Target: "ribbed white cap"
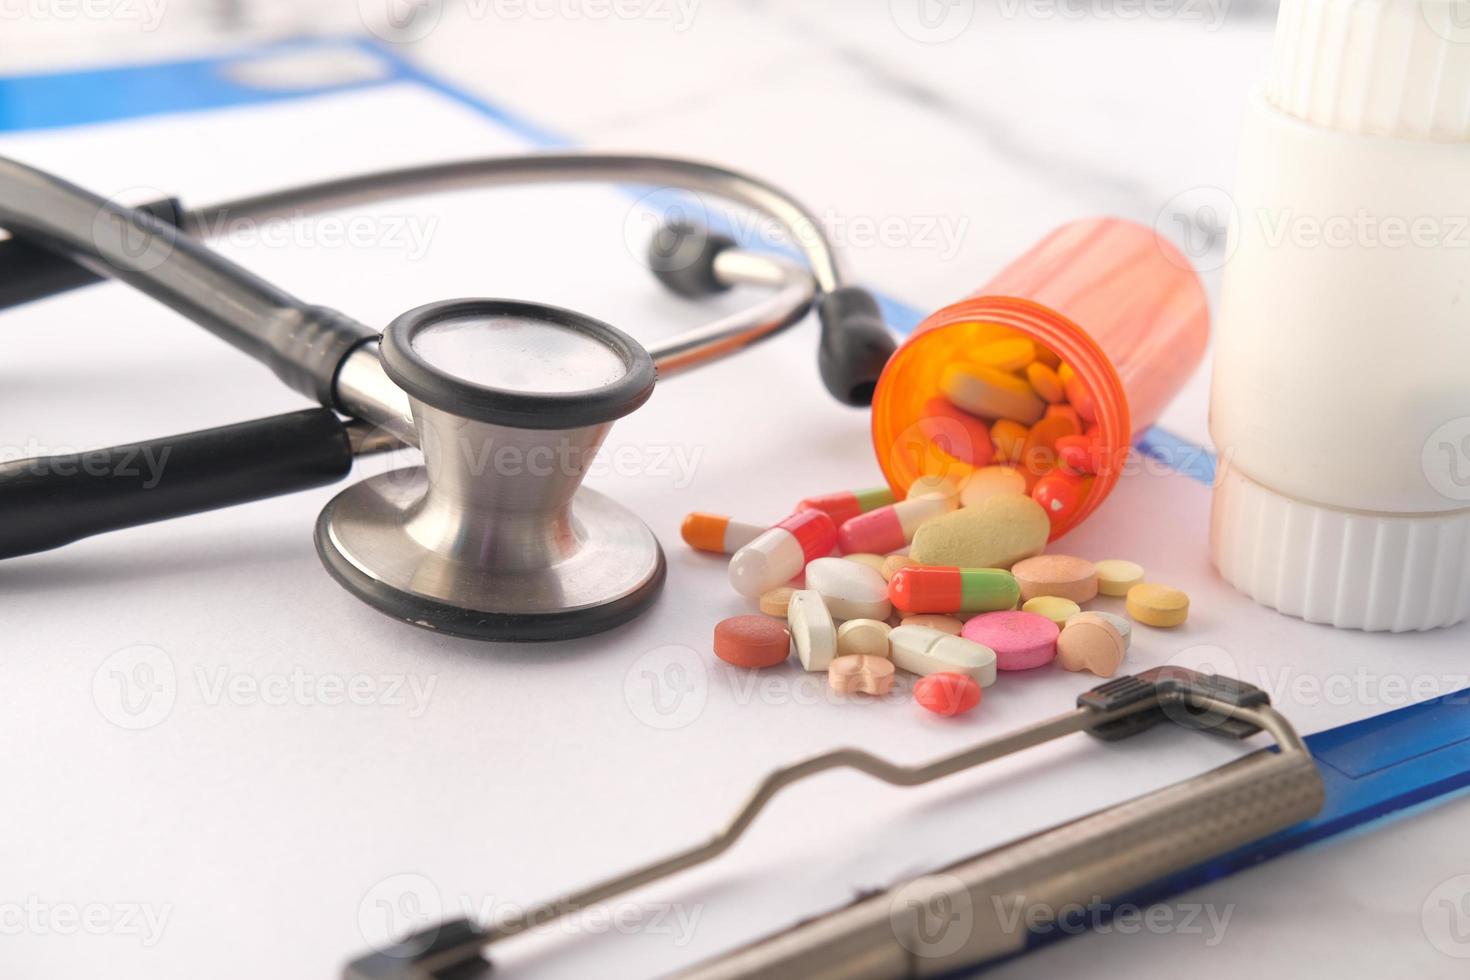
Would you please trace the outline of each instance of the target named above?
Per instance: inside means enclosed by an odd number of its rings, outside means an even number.
[[[1281,0],[1266,97],[1275,107],[1302,120],[1340,131],[1442,141],[1470,141],[1470,0]]]
[[[1281,495],[1226,466],[1213,497],[1212,552],[1219,571],[1228,582],[1263,605],[1306,620],[1342,628],[1399,632],[1425,630],[1452,625],[1470,617],[1470,510],[1436,515],[1374,515],[1319,506]]]

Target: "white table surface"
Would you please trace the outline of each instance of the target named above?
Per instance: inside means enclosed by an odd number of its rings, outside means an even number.
[[[942,247],[845,243],[860,278],[925,309],[966,294],[1016,251],[1067,217],[1106,211],[1166,223],[1178,195],[1230,183],[1238,106],[1267,63],[1270,19],[1236,10],[1218,28],[1191,16],[1107,20],[1044,16],[1040,5],[977,9],[952,41],[929,45],[902,31],[903,4],[718,5],[705,0],[684,29],[666,19],[488,18],[457,9],[405,52],[465,87],[586,145],[709,156],[765,175],[833,214],[880,219],[966,218],[963,235]],[[342,758],[393,760],[395,734],[441,739],[472,727],[476,704],[450,692],[416,729],[352,715],[306,729],[331,742],[305,754],[262,707],[178,713],[146,742],[86,728],[96,715],[38,711],[36,702],[89,682],[106,652],[89,633],[107,615],[111,650],[142,641],[167,647],[180,670],[284,671],[302,620],[351,635],[359,623],[301,546],[302,497],[210,519],[208,534],[131,532],[16,564],[4,608],[15,628],[3,662],[5,726],[6,784],[17,788],[16,822],[26,835],[6,845],[7,864],[76,899],[103,880],[116,900],[141,881],[215,910],[182,920],[155,959],[120,958],[105,938],[77,954],[32,936],[17,963],[28,976],[63,976],[114,962],[170,975],[199,956],[205,935],[219,935],[230,964],[309,964],[311,976],[355,949],[353,918],[386,868],[430,870],[442,888],[473,894],[506,880],[504,899],[538,898],[547,879],[566,888],[589,876],[586,855],[614,846],[647,856],[668,846],[674,828],[700,829],[711,812],[648,780],[663,767],[702,782],[689,743],[634,730],[623,745],[645,754],[639,793],[660,792],[667,814],[647,826],[599,826],[550,871],[486,857],[457,858],[482,821],[506,835],[523,829],[512,819],[398,801],[391,810],[446,839],[444,851],[404,843],[395,855],[364,825],[376,805],[362,781],[334,771]],[[1470,943],[1434,944],[1425,930],[1446,881],[1470,871],[1462,824],[1470,805],[1462,798],[1270,863],[1177,899],[1175,909],[1199,902],[1228,927],[1218,937],[1177,930],[1082,935],[999,969],[1006,977],[1195,975],[1463,976]],[[130,438],[191,405],[190,427],[294,407],[299,402],[205,337],[139,361],[121,339],[75,369],[38,341],[20,360],[38,371],[6,378],[14,405],[51,412],[45,438],[53,448]],[[314,280],[285,256],[263,256],[262,272],[343,292],[356,274],[376,280],[352,311],[391,314],[418,299],[475,290],[460,272],[415,268],[415,278],[391,283],[391,256],[368,268],[328,261]],[[402,658],[375,644],[368,662],[384,676],[402,668],[445,679],[462,673],[473,650],[414,636]],[[269,888],[231,889],[232,879],[306,881],[314,853],[336,875],[358,863],[362,872],[298,909],[285,893],[273,915],[258,914]],[[207,146],[180,152],[175,173],[125,176],[210,199]],[[504,758],[522,750],[496,727],[462,734],[510,786],[531,775]],[[1207,379],[1202,373],[1163,421],[1178,433],[1203,441]],[[249,613],[222,617],[190,601],[165,625],[156,614],[170,588],[185,596],[237,592]],[[568,302],[630,315],[641,309],[637,283],[615,296],[589,281]],[[702,504],[721,507],[718,473],[748,470],[755,459],[719,453],[701,474]],[[814,841],[766,839],[744,874],[779,868]],[[450,788],[393,761],[391,792],[429,798]],[[580,783],[617,801],[630,791],[606,759],[580,771]],[[760,902],[759,889],[699,878],[682,893]],[[146,580],[154,607],[135,611],[108,595],[124,580]],[[1255,613],[1245,600],[1216,609],[1203,638],[1230,637],[1230,616]],[[177,758],[220,765],[217,775],[181,785],[169,770]],[[1282,624],[1281,636],[1311,635],[1315,665],[1332,654],[1334,634]],[[325,613],[271,625],[270,609],[320,604]],[[587,969],[551,956],[525,965],[549,977]],[[43,379],[48,367],[73,383],[78,411]],[[321,916],[343,941],[325,949],[308,941]],[[620,488],[648,506],[661,490],[633,480]],[[668,436],[652,423],[626,427],[629,442]],[[864,724],[828,711],[822,717],[858,739]],[[905,808],[889,813],[923,834],[923,813]],[[1388,664],[1412,639],[1376,640]],[[239,923],[275,923],[274,935],[232,933]],[[845,433],[848,419],[823,412],[821,430]],[[435,247],[470,247],[449,224]],[[523,661],[515,682],[535,685],[536,661]],[[765,486],[757,503],[776,508],[784,492]],[[837,454],[810,464],[813,474],[849,461]],[[1125,499],[1114,506],[1120,523],[1141,517]],[[621,850],[595,869],[605,873],[629,863]],[[110,399],[131,406],[112,417],[95,410]],[[780,751],[753,755],[747,780]],[[495,150],[467,132],[462,152]],[[413,147],[389,145],[379,153],[412,160]],[[1304,728],[1329,717],[1301,704]],[[619,644],[650,651],[656,632]],[[335,647],[327,663],[364,667]],[[1210,575],[1201,553],[1182,574]],[[125,302],[126,316],[141,323],[148,307]],[[838,799],[868,800],[861,789],[843,785]],[[29,422],[8,427],[7,440],[34,432]],[[206,831],[215,820],[232,829],[223,840]],[[738,933],[715,926],[714,948]],[[169,835],[156,835],[159,812],[168,813]],[[676,515],[655,525],[668,542]],[[88,307],[110,316],[110,302],[92,298]],[[962,0],[946,7],[953,19],[971,8]],[[705,575],[680,555],[685,576]],[[939,743],[905,748],[919,758]]]

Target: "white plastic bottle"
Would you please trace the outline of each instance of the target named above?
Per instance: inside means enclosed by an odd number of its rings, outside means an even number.
[[[1460,0],[1282,0],[1270,79],[1247,109],[1235,195],[1236,213],[1223,276],[1210,427],[1222,464],[1211,529],[1214,560],[1225,579],[1263,604],[1310,621],[1370,630],[1423,630],[1457,623],[1470,615],[1470,4]]]

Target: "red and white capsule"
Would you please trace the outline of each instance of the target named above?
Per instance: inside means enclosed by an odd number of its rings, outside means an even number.
[[[920,524],[956,509],[957,501],[952,497],[927,496],[906,500],[856,516],[843,523],[838,532],[838,539],[844,554],[867,553],[884,554],[904,547],[911,542]]]
[[[729,565],[729,575],[732,586],[742,595],[754,598],[771,589],[785,584],[802,572],[808,562],[830,554],[836,543],[836,527],[825,512],[813,510],[803,510],[791,515],[736,552]]]

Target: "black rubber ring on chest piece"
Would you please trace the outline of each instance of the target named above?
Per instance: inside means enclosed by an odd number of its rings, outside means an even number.
[[[526,429],[568,429],[611,422],[634,411],[650,398],[655,381],[655,364],[646,349],[629,335],[599,320],[563,308],[522,301],[487,299],[459,299],[426,304],[400,315],[388,327],[381,340],[381,355],[386,374],[412,398],[448,413],[481,422]],[[618,356],[626,368],[624,375],[609,385],[573,392],[532,392],[495,388],[459,379],[430,364],[414,349],[413,340],[418,333],[437,323],[466,317],[518,318],[570,330],[600,342]]]

